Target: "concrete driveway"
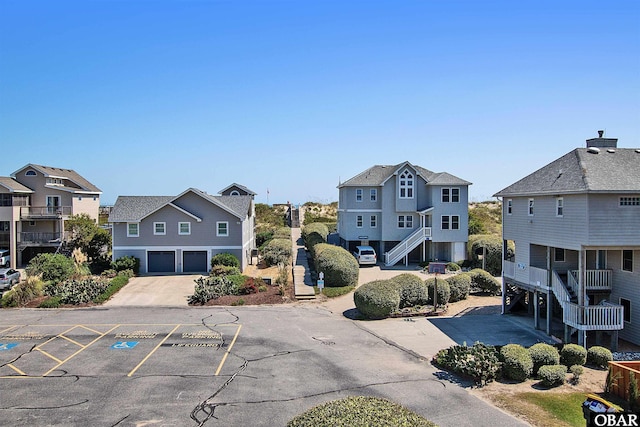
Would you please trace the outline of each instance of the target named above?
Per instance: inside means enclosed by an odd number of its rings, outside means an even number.
[[[103,305],[112,307],[119,306],[180,306],[184,307],[188,306],[187,301],[188,297],[193,294],[195,286],[195,280],[203,275],[195,274],[197,275],[172,275],[135,277],[130,279],[129,283],[107,302]]]

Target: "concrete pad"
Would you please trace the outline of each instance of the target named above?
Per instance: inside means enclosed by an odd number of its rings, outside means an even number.
[[[131,278],[128,284],[103,305],[108,307],[123,306],[180,306],[184,307],[188,306],[188,297],[194,293],[196,279],[203,276],[196,273],[196,275],[143,276]]]

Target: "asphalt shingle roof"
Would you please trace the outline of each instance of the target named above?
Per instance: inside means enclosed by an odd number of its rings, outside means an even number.
[[[417,165],[413,165],[407,161],[396,165],[375,165],[350,179],[346,180],[337,187],[339,188],[349,186],[380,186],[400,168],[404,165],[408,165],[413,168],[427,181],[427,185],[470,185],[471,183],[445,172],[436,173]]]
[[[30,167],[37,170],[46,176],[63,177],[75,183],[82,190],[93,193],[101,193],[101,190],[72,169],[68,169],[32,164],[28,164],[14,173],[13,176],[18,172],[27,168]],[[73,187],[65,187],[73,190]]]
[[[236,183],[232,183],[232,184],[224,188],[217,193],[222,193],[231,188],[236,187],[241,190],[242,190],[248,194],[251,195],[256,195],[256,193],[244,186]]]
[[[6,188],[11,192],[20,192],[31,193],[34,191],[20,183],[14,179],[10,177],[0,177],[0,185]]]
[[[498,192],[495,196],[500,197],[509,196],[601,192],[640,192],[640,149],[626,148],[600,149],[597,154],[586,148],[579,148],[572,151]]]

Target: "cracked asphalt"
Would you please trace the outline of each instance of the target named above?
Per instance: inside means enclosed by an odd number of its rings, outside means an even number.
[[[381,396],[403,405],[442,426],[503,426],[526,425],[472,395],[454,383],[440,379],[435,368],[415,354],[393,345],[347,319],[316,305],[289,306],[172,308],[168,307],[108,307],[67,310],[40,310],[18,309],[2,310],[0,333],[0,425],[21,426],[284,426],[291,418],[318,404],[351,395]]]

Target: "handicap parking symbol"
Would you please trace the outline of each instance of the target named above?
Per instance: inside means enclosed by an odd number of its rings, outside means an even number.
[[[10,350],[18,345],[18,343],[0,343],[0,351]]]
[[[133,349],[138,343],[137,341],[133,341],[131,342],[117,342],[110,347],[112,349]]]

